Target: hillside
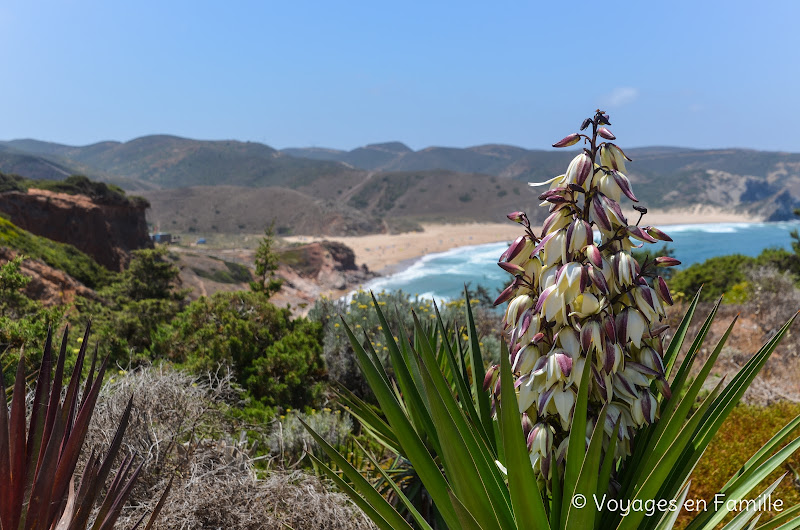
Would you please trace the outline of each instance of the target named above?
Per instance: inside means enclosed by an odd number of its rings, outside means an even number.
[[[31,140],[18,140],[0,143],[12,153],[23,152],[40,157],[44,164],[51,159],[57,159],[88,170],[86,174],[99,176],[106,180],[111,176],[122,181],[122,187],[135,190],[134,184],[138,183],[140,188],[171,188],[198,185],[280,186],[296,188],[322,178],[345,177],[354,172],[346,166],[336,162],[312,160],[288,156],[264,144],[233,141],[200,141],[165,135],[153,135],[139,138],[124,143],[108,141],[81,147],[74,147]],[[0,165],[4,154],[0,152]],[[23,172],[16,172],[25,176],[30,176]]]
[[[291,189],[269,187],[256,189],[224,185],[220,186],[206,186],[142,192],[143,196],[150,202],[151,208],[147,213],[148,221],[162,231],[203,235],[210,233],[261,233],[274,217],[276,221],[276,230],[278,234],[356,235],[384,231],[380,221],[355,209],[344,206]]]
[[[537,192],[524,185],[529,181],[543,181],[564,171],[576,150],[531,150],[513,146],[493,144],[464,148],[430,147],[416,151],[399,142],[372,144],[349,151],[320,148],[291,148],[280,151],[260,143],[232,141],[203,141],[156,134],[121,143],[110,141],[79,147],[29,140],[0,141],[0,167],[12,167],[18,173],[60,179],[77,170],[144,195],[153,203],[147,219],[165,231],[189,233],[258,233],[273,217],[286,233],[340,235],[413,229],[421,221],[468,221],[501,220],[506,210],[531,209]],[[628,165],[629,175],[644,206],[663,210],[700,204],[770,220],[793,219],[792,210],[800,205],[800,154],[733,149],[702,150],[672,147],[649,147],[626,150],[634,161]]]

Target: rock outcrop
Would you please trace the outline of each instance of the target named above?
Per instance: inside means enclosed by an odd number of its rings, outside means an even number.
[[[111,270],[119,271],[125,268],[130,258],[130,250],[153,247],[148,235],[145,217],[146,202],[133,201],[108,203],[97,202],[84,195],[74,195],[30,188],[27,193],[16,191],[0,193],[0,212],[4,212],[11,222],[17,226],[34,234],[56,241],[70,244],[92,257],[99,263]]]

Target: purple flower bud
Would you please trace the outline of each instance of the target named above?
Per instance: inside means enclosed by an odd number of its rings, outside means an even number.
[[[590,118],[586,118],[582,123],[580,129],[582,131],[586,129],[592,122],[592,119]]]
[[[681,262],[673,257],[665,256],[660,256],[655,259],[656,266],[667,267],[676,266],[681,264]]]
[[[487,371],[484,379],[483,386],[484,391],[488,391],[491,387],[493,379],[499,368],[499,365],[492,365]]]
[[[659,276],[655,283],[658,295],[664,302],[671,306],[674,303],[670,292],[665,280]]]
[[[523,412],[521,420],[523,433],[526,439],[533,429],[534,425],[532,421],[531,421],[527,412]]]
[[[605,278],[602,272],[591,267],[588,271],[589,276],[595,286],[600,290],[602,294],[608,294],[609,290],[609,287]]]
[[[558,148],[568,147],[573,145],[577,143],[580,139],[580,135],[577,133],[572,133],[561,140],[557,142],[552,145],[553,147]]]
[[[667,330],[668,330],[670,326],[663,324],[656,326],[651,329],[648,334],[650,338],[654,338],[662,334]]]
[[[512,284],[507,287],[501,293],[498,297],[494,302],[493,305],[496,306],[506,302],[512,298],[516,285],[512,283]]]
[[[638,200],[632,192],[629,179],[623,174],[617,171],[611,171],[612,176],[622,192],[624,194],[631,200],[638,203]]]
[[[671,242],[674,240],[668,235],[659,229],[652,227],[645,227],[644,229],[649,235],[658,240],[663,241]]]
[[[602,255],[600,251],[597,246],[592,244],[592,245],[587,246],[586,253],[588,258],[592,265],[593,265],[599,269],[602,269]]]
[[[510,261],[514,259],[525,246],[526,240],[526,236],[518,236],[512,243],[504,253],[500,256],[500,261]]]
[[[600,127],[597,132],[603,138],[609,140],[615,140],[616,138],[610,130],[609,130],[605,127]]]
[[[518,223],[523,224],[526,218],[527,218],[525,212],[520,211],[517,211],[507,214],[508,219],[510,220]]]
[[[640,228],[636,226],[628,226],[626,229],[629,234],[636,239],[647,242],[651,243],[655,243],[657,240],[652,237]]]
[[[609,219],[599,199],[600,195],[598,195],[592,202],[592,207],[594,215],[594,219],[602,230],[611,231],[611,224]]]
[[[512,263],[506,262],[499,262],[498,265],[507,272],[513,275],[523,275],[526,271],[520,266]]]

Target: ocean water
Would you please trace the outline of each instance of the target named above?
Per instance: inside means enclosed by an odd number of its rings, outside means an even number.
[[[412,295],[438,300],[445,300],[462,297],[464,283],[470,283],[473,288],[478,284],[488,287],[490,294],[494,295],[497,288],[502,288],[510,282],[512,276],[496,266],[498,259],[510,242],[495,243],[454,248],[448,251],[424,256],[402,271],[370,281],[364,288],[376,291],[387,290],[401,290]],[[668,244],[674,249],[674,256],[682,262],[681,268],[700,262],[715,256],[737,253],[752,256],[758,255],[763,249],[771,247],[791,248],[790,231],[800,228],[800,221],[774,223],[734,223],[674,225],[659,227],[673,238],[674,242]],[[664,243],[644,244],[655,250],[660,250]]]

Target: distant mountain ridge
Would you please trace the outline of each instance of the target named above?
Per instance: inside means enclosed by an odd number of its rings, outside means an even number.
[[[464,148],[430,147],[416,151],[401,142],[374,143],[348,151],[315,147],[277,150],[265,144],[227,140],[195,140],[167,135],[150,135],[126,142],[106,141],[84,146],[70,146],[31,139],[0,142],[0,171],[36,178],[63,179],[76,172],[147,195],[154,207],[149,217],[168,227],[206,229],[257,225],[253,212],[243,213],[240,207],[256,208],[255,196],[270,207],[258,213],[268,220],[271,210],[286,213],[285,225],[309,231],[319,229],[319,222],[298,222],[304,210],[338,219],[326,232],[352,231],[362,233],[372,225],[373,231],[392,230],[422,221],[503,220],[506,209],[525,209],[538,215],[537,192],[524,185],[530,181],[543,181],[564,172],[576,150],[533,150],[510,145],[492,144]],[[657,146],[625,150],[634,161],[628,164],[628,174],[643,205],[661,209],[679,208],[702,204],[772,220],[793,219],[793,209],[800,206],[800,154],[736,149],[699,149]],[[196,193],[176,192],[196,199],[196,211],[214,207],[214,216],[192,215],[192,202],[182,201],[181,215],[171,212],[175,190],[198,188]],[[246,202],[234,200],[236,193],[254,195]],[[226,186],[225,190],[215,197],[213,186]],[[273,191],[248,192],[248,187]]]

